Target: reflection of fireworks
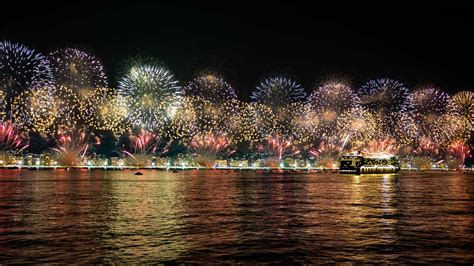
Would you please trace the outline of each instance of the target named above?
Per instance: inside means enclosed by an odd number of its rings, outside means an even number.
[[[118,94],[128,99],[129,120],[134,126],[141,127],[148,129],[156,129],[160,128],[171,118],[169,112],[173,107],[178,98],[183,93],[170,71],[161,66],[153,65],[141,65],[139,64],[131,67],[124,77],[120,80],[118,88]]]
[[[376,120],[372,113],[361,107],[357,107],[350,109],[343,113],[338,121],[337,125],[339,134],[338,135],[344,139],[344,143],[350,142],[354,145],[360,145],[374,138],[377,132],[379,125]]]
[[[224,134],[210,133],[206,134],[201,134],[194,136],[189,146],[190,151],[197,156],[197,160],[196,160],[199,164],[207,167],[211,167],[214,161],[218,157],[225,157],[235,152],[235,150],[230,149],[231,140]]]
[[[237,98],[236,92],[225,80],[218,76],[211,74],[199,76],[188,83],[184,88],[185,94],[188,96],[198,96],[206,100],[216,103],[222,102],[224,100],[228,100]]]
[[[295,147],[291,138],[286,138],[277,134],[272,134],[267,137],[266,141],[260,144],[256,145],[255,150],[259,153],[266,157],[266,161],[270,162],[271,166],[277,166],[273,164],[280,162],[286,157],[295,155],[301,152]]]
[[[255,103],[251,103],[249,104],[244,104],[241,110],[240,116],[238,124],[239,132],[237,139],[241,142],[253,142],[260,141],[264,139],[273,132],[275,132],[276,126],[275,117],[270,109],[266,106],[261,104]]]
[[[89,89],[101,87],[107,87],[107,79],[103,69],[103,67],[99,60],[94,56],[78,49],[74,48],[65,48],[54,51],[49,54],[50,61],[53,68],[54,75],[57,83],[59,85],[65,86],[75,91],[85,90],[86,94]]]
[[[49,61],[42,55],[33,50],[30,49],[23,45],[6,41],[0,41],[0,88],[5,96],[7,103],[5,112],[9,112],[10,104],[14,97],[25,91],[51,86],[53,82],[53,77]]]
[[[44,87],[29,91],[24,91],[13,100],[12,107],[12,113],[13,119],[17,124],[22,126],[24,130],[30,130],[41,133],[52,133],[51,130],[54,124],[57,113],[58,107],[53,94],[53,88],[49,87]]]
[[[369,141],[363,149],[362,151],[365,153],[374,155],[378,155],[382,154],[387,155],[391,155],[396,154],[397,150],[397,147],[396,142],[394,139],[390,139],[386,138],[388,139],[378,139]]]
[[[24,137],[19,130],[15,125],[9,122],[3,122],[0,127],[0,150],[3,151],[16,151],[20,152],[24,150],[24,149],[28,147]]]
[[[266,105],[274,110],[285,106],[291,103],[297,102],[301,102],[305,100],[306,94],[302,86],[293,80],[283,77],[271,77],[273,78],[268,78],[261,82],[252,93],[250,97],[253,101]]]
[[[73,130],[67,131],[58,135],[57,140],[57,147],[52,149],[59,155],[59,161],[60,165],[65,166],[79,166],[83,161],[90,147],[90,141],[91,135],[84,130],[80,129],[81,130]]]
[[[374,80],[371,80],[362,86],[358,92],[361,98],[361,102],[363,106],[367,107],[370,111],[381,114],[385,115],[391,113],[399,112],[403,111],[403,104],[405,100],[408,95],[408,90],[406,86],[400,82],[394,80],[388,79],[378,79]]]

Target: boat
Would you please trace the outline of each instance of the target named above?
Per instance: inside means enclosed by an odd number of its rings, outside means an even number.
[[[390,154],[365,154],[359,151],[349,154],[343,155],[340,162],[339,173],[344,174],[368,174],[391,173],[397,173],[400,169],[400,163],[398,157]]]

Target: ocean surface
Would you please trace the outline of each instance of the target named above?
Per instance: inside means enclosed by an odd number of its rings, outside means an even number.
[[[134,175],[135,171],[73,170],[0,170],[0,263],[194,263],[282,263],[286,264],[342,262],[435,263],[474,263],[474,175],[455,173],[406,173],[386,175],[293,174],[268,174],[248,172],[194,170],[177,172],[144,170],[141,176]]]

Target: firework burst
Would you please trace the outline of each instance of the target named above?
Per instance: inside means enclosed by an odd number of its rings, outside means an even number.
[[[13,124],[9,122],[3,122],[0,127],[0,150],[3,152],[9,151],[20,152],[27,148],[28,145],[24,136],[17,127]]]
[[[230,148],[231,144],[231,140],[223,133],[207,133],[205,134],[199,134],[194,136],[189,146],[189,150],[198,158],[196,160],[198,164],[208,167],[212,167],[214,162],[216,158],[221,157],[226,157],[230,155],[236,151]]]
[[[24,45],[7,41],[0,41],[0,88],[6,102],[4,106],[6,109],[2,111],[10,115],[11,108],[10,105],[15,97],[25,91],[51,86],[54,82],[53,76],[49,61],[42,55],[33,50],[28,48]]]
[[[448,158],[455,159],[456,164],[455,162],[454,168],[458,167],[462,169],[464,168],[464,163],[466,159],[470,157],[470,151],[471,153],[470,147],[463,142],[459,140],[456,140],[451,143],[448,147]]]
[[[350,109],[343,113],[340,118],[337,122],[338,134],[343,140],[344,144],[351,143],[355,147],[361,146],[368,141],[376,137],[378,131],[379,125],[374,115],[370,112],[364,108],[360,107],[356,107],[351,109]]]
[[[372,155],[392,155],[397,153],[397,144],[395,140],[396,139],[387,138],[385,139],[375,139],[368,142],[362,150],[364,153]]]
[[[118,97],[116,92],[114,89],[106,88],[97,88],[92,90],[91,90],[83,97],[77,97],[79,100],[79,113],[83,122],[88,126],[96,129],[105,128],[101,126],[101,115],[103,115],[104,107],[110,107],[111,103],[121,104],[117,100]],[[120,111],[120,108],[118,108],[114,111]],[[121,115],[116,113],[114,114]]]
[[[128,119],[130,123],[136,127],[148,129],[162,129],[164,124],[171,120],[170,113],[182,93],[182,89],[178,84],[169,70],[162,66],[156,65],[144,65],[138,64],[131,67],[125,75],[120,80],[118,88],[118,93],[128,100],[128,108],[130,111]]]
[[[271,134],[278,131],[277,126],[276,119],[271,109],[265,105],[256,103],[250,103],[248,104],[243,104],[241,108],[240,115],[238,121],[238,127],[239,131],[236,138],[239,142],[256,142],[261,141],[265,139]]]
[[[339,81],[330,81],[325,83],[311,93],[308,99],[308,102],[313,110],[319,112],[320,116],[320,127],[323,136],[330,136],[336,134],[338,118],[346,111],[360,105],[360,99],[346,83]]]
[[[317,135],[319,131],[320,119],[319,113],[312,109],[309,104],[303,103],[293,103],[284,108],[283,113],[286,114],[283,121],[278,121],[278,131],[284,136],[292,138],[295,144],[299,144],[311,141],[313,141]]]
[[[123,152],[127,157],[127,164],[132,166],[143,167],[148,166],[150,162],[150,156],[157,155],[164,155],[168,150],[168,145],[164,143],[160,133],[155,131],[149,131],[144,129],[140,129],[136,134],[131,134],[129,138],[130,140],[130,144],[128,149],[124,149]]]
[[[323,168],[329,168],[329,169],[338,167],[340,159],[342,155],[344,150],[342,144],[335,140],[335,138],[329,138],[320,142],[319,145],[307,148],[308,154],[316,159],[316,167]]]
[[[426,138],[422,138],[418,146],[413,150],[413,154],[418,157],[429,157],[433,159],[440,160],[443,158],[444,153],[443,148],[439,143],[435,142],[430,139]]]
[[[474,93],[469,91],[463,91],[454,95],[449,106],[449,110],[451,115],[456,118],[457,121],[460,126],[459,126],[456,137],[462,140],[466,141],[470,140],[472,133],[474,129]]]
[[[186,96],[198,96],[203,99],[211,102],[218,103],[227,100],[236,99],[237,95],[235,91],[229,83],[228,83],[222,78],[217,75],[213,74],[208,74],[197,77],[189,82],[184,87],[184,91]]]
[[[51,87],[44,87],[29,91],[23,92],[14,98],[12,105],[12,116],[14,121],[26,131],[30,131],[49,134],[52,133],[58,109],[57,101],[54,96],[54,89]]]
[[[271,108],[275,111],[291,103],[304,101],[306,97],[306,94],[303,87],[295,81],[291,79],[284,77],[272,77],[264,80],[260,83],[252,93],[250,97],[252,101],[263,104]]]
[[[433,87],[423,87],[411,93],[407,98],[405,105],[407,112],[413,119],[418,129],[418,138],[426,138],[434,140],[438,140],[438,136],[436,134],[437,121],[439,121],[442,116],[446,114],[447,108],[450,101],[449,95]]]
[[[50,60],[54,76],[58,85],[67,87],[77,92],[85,97],[89,92],[90,89],[108,86],[107,82],[107,78],[101,63],[95,56],[75,48],[63,48],[50,53],[48,57]]]
[[[95,113],[94,114],[93,119],[90,120],[90,125],[94,128],[99,130],[103,130],[110,131],[117,136],[121,135],[128,130],[130,130],[129,126],[126,122],[126,118],[128,114],[128,109],[126,100],[122,97],[116,94],[115,96],[99,104]]]
[[[61,86],[54,89],[54,105],[57,106],[55,121],[54,125],[59,133],[72,130],[76,128],[80,124],[80,120],[83,115],[81,112],[81,100],[78,95],[71,89],[64,86]]]
[[[402,83],[395,80],[382,78],[369,81],[360,88],[357,92],[361,100],[361,104],[369,110],[380,115],[385,116],[392,113],[403,112],[404,103],[406,98],[408,97],[409,91],[407,87]]]
[[[57,138],[57,147],[52,150],[56,152],[59,157],[58,163],[63,166],[78,166],[82,165],[87,153],[89,152],[92,144],[90,139],[94,136],[82,129],[77,130],[70,130],[59,134]]]
[[[272,167],[278,167],[281,161],[287,157],[296,155],[300,153],[300,152],[293,143],[292,138],[286,138],[276,133],[270,134],[264,142],[256,145],[254,150],[259,154],[265,158],[265,165]]]

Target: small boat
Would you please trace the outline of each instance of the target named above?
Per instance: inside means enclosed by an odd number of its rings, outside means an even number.
[[[398,157],[388,154],[364,154],[360,152],[357,152],[349,154],[343,156],[340,162],[339,173],[344,174],[368,174],[391,173],[397,173],[400,169],[400,163]]]
[[[136,172],[135,175],[143,175],[143,173],[141,172]]]
[[[171,171],[174,173],[178,173],[178,171],[176,170]]]

